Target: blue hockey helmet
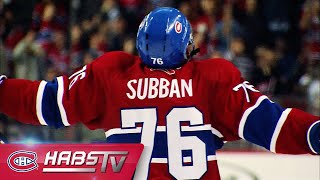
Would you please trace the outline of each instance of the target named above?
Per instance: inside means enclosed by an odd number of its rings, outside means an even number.
[[[156,9],[152,11],[144,18],[139,27],[137,35],[136,43],[136,47],[141,58],[144,64],[151,68],[166,69],[172,69],[180,67],[187,62],[188,56],[187,49],[188,45],[192,44],[193,46],[192,31],[191,26],[186,17],[178,10],[174,8],[165,7],[161,7]]]

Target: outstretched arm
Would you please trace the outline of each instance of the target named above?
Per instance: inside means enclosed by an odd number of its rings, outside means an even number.
[[[315,154],[320,154],[320,117],[315,116],[295,108],[284,108],[272,101],[266,96],[262,94],[246,81],[242,79],[240,73],[236,68],[230,65],[225,69],[225,79],[219,83],[219,87],[216,91],[216,96],[225,98],[219,98],[215,101],[219,104],[219,109],[215,115],[216,122],[214,124],[218,126],[218,130],[225,136],[226,141],[235,140],[241,138],[261,146],[275,153],[298,154],[308,153]]]
[[[105,97],[104,97],[103,89],[100,83],[101,82],[100,77],[99,62],[96,62],[83,67],[69,77],[67,76],[60,76],[49,82],[45,81],[32,81],[20,79],[5,79],[3,75],[0,87],[0,112],[1,112],[23,123],[38,125],[46,125],[58,128],[64,126],[68,126],[80,122],[86,123],[94,120],[99,117],[103,109]]]

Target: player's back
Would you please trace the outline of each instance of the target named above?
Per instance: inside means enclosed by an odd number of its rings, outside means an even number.
[[[212,179],[219,178],[215,155],[216,149],[222,147],[221,134],[214,126],[213,119],[215,115],[211,109],[218,108],[214,102],[216,92],[214,90],[218,83],[218,79],[222,80],[224,77],[222,68],[228,63],[223,60],[191,61],[178,69],[168,71],[151,69],[142,65],[140,58],[120,52],[113,52],[97,61],[106,61],[101,64],[105,78],[104,83],[106,98],[106,106],[103,126],[106,130],[107,142],[112,143],[142,143],[146,146],[135,175],[136,179],[151,179],[157,177],[162,177],[182,179],[196,179],[208,177]]]

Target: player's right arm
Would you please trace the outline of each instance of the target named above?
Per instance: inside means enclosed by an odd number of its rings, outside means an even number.
[[[6,79],[0,86],[0,112],[1,112],[23,123],[37,125],[45,125],[57,128],[70,125],[80,121],[90,121],[98,117],[100,109],[103,105],[103,100],[101,91],[101,87],[97,78],[97,72],[94,72],[95,64],[86,65],[69,77],[67,76],[60,76],[51,81],[32,81],[21,79]]]
[[[4,79],[0,86],[0,112],[5,114],[23,123],[38,125],[46,125],[58,128],[64,126],[69,126],[78,122],[81,122],[86,124],[94,122],[95,126],[100,126],[96,122],[103,114],[105,110],[105,97],[108,86],[109,71],[112,69],[112,62],[116,62],[120,58],[129,58],[127,54],[115,52],[107,53],[97,59],[92,63],[84,66],[70,76],[61,76],[57,77],[52,81],[32,81],[20,79]]]
[[[211,81],[216,82],[212,100],[213,106],[213,124],[223,135],[226,141],[236,140],[241,138],[261,146],[275,153],[298,154],[306,154],[304,153],[316,154],[320,153],[320,117],[318,117],[295,108],[285,108],[274,102],[254,88],[250,83],[244,80],[241,76],[240,72],[230,63],[225,60],[212,61],[219,67],[213,77],[218,77]]]

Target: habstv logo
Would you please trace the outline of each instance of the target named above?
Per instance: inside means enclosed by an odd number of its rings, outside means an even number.
[[[38,164],[36,162],[37,158],[37,154],[35,152],[23,150],[18,150],[20,151],[16,151],[10,154],[7,160],[7,163],[10,169],[17,172],[28,172],[38,168]]]
[[[137,166],[141,154],[144,148],[142,144],[36,144],[31,146],[23,144],[6,144],[0,146],[0,180],[8,180],[19,179],[23,180],[50,179],[64,178],[71,179],[92,179],[93,177],[97,179],[131,179]]]

